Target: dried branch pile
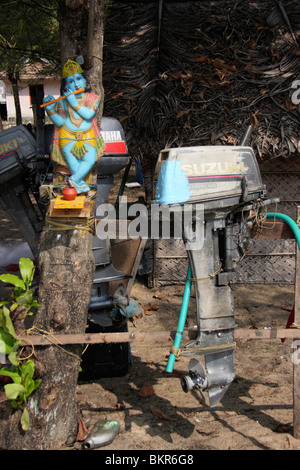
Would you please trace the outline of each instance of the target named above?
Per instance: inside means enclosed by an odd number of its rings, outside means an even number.
[[[238,144],[247,125],[251,122],[257,124],[252,143],[259,157],[264,159],[280,156],[286,157],[300,150],[300,108],[291,101],[293,81],[300,77],[300,4],[296,1],[262,0],[258,1],[234,0],[207,2],[175,2],[170,0],[134,3],[114,1],[108,12],[105,35],[104,60],[105,115],[112,115],[120,120],[125,129],[131,155],[141,157],[144,169],[152,167],[161,149],[168,146],[225,144]]]

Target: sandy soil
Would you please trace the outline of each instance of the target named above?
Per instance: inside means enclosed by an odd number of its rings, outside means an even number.
[[[88,382],[79,382],[77,389],[77,403],[85,426],[89,429],[101,418],[115,418],[120,424],[120,432],[112,443],[102,449],[115,451],[122,450],[178,450],[182,451],[199,450],[300,450],[300,441],[293,438],[293,387],[292,340],[287,340],[283,343],[279,340],[238,340],[236,352],[236,377],[219,405],[212,409],[208,406],[207,394],[186,393],[182,390],[179,376],[187,373],[189,359],[181,357],[176,361],[173,376],[167,376],[165,371],[172,341],[164,343],[131,343],[131,365],[127,374],[121,377],[110,377]],[[236,321],[238,327],[248,328],[268,326],[285,327],[289,312],[294,303],[294,286],[234,285]],[[142,315],[129,322],[129,330],[135,332],[171,331],[176,329],[184,287],[170,286],[159,289],[163,296],[156,296],[157,289],[149,289],[137,281],[130,296],[138,301]],[[20,233],[1,211],[0,223],[1,235],[0,248],[11,254],[10,263],[14,262],[14,257],[22,254],[6,249],[10,245],[23,242]],[[196,324],[195,299],[192,292],[186,327],[191,328]],[[81,443],[77,441],[72,449],[81,449]],[[1,296],[5,295],[2,286]],[[5,261],[2,256],[2,267]]]
[[[287,340],[283,343],[279,340],[239,340],[236,346],[236,377],[219,405],[213,409],[208,406],[207,394],[186,393],[182,390],[179,377],[187,372],[189,359],[182,357],[176,360],[173,376],[167,376],[165,371],[172,342],[164,344],[131,342],[131,368],[125,376],[98,380],[93,383],[78,384],[77,402],[87,428],[99,418],[110,417],[119,421],[122,430],[106,450],[231,450],[277,450],[300,449],[300,441],[293,438],[293,372],[291,340]],[[288,316],[287,308],[293,307],[293,287],[250,286],[235,285],[234,290],[237,326],[245,328],[268,326],[284,327]],[[171,286],[159,290],[166,295],[163,299],[153,298],[157,290],[150,290],[136,282],[131,296],[139,301],[141,310],[147,312],[128,326],[131,332],[176,330],[183,288]],[[195,323],[195,300],[192,296],[186,325],[191,328]],[[149,304],[158,306],[157,310],[148,310]]]

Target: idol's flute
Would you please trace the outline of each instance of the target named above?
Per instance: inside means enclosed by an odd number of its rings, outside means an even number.
[[[40,107],[42,108],[49,105],[57,102],[66,98],[66,96],[62,96],[58,98],[49,102],[41,104]],[[74,95],[77,94],[84,92],[85,90],[86,89],[83,88],[79,89],[73,92]]]

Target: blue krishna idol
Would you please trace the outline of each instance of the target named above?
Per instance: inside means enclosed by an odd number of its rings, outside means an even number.
[[[47,105],[48,102],[55,101],[53,96],[49,95],[44,98],[45,109],[50,119],[54,125],[54,131],[51,155],[51,159],[58,165],[62,167],[67,167],[69,171],[69,184],[76,189],[78,194],[88,192],[90,187],[86,180],[96,162],[103,156],[105,149],[105,144],[101,135],[95,119],[95,116],[99,106],[100,99],[97,95],[90,91],[90,87],[80,65],[74,61],[68,60],[63,68],[61,88],[61,94],[66,98],[55,103]]]

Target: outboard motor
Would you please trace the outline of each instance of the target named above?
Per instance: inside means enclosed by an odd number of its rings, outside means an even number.
[[[181,349],[181,355],[191,357],[188,374],[180,381],[185,392],[193,389],[208,390],[210,406],[216,406],[224,395],[235,375],[234,353],[235,349],[234,334],[235,323],[233,305],[233,296],[230,285],[234,269],[234,264],[239,258],[249,236],[246,231],[245,220],[253,202],[261,199],[265,194],[265,187],[262,182],[256,159],[252,148],[240,146],[200,146],[166,149],[160,153],[155,172],[156,188],[155,203],[167,205],[171,208],[176,205],[183,211],[188,208],[192,213],[191,224],[183,224],[183,238],[187,252],[195,288],[197,317],[197,339]],[[205,366],[198,360],[198,356],[205,356]]]
[[[36,156],[36,141],[29,131],[24,126],[20,125],[8,129],[0,133],[0,203],[2,207],[8,215],[17,225],[25,240],[28,244],[34,256],[37,254],[37,250],[39,238],[43,225],[43,208],[39,204],[38,193],[37,168],[39,163]]]
[[[131,159],[128,153],[123,129],[120,123],[116,119],[103,117],[101,124],[101,133],[106,144],[106,150],[104,155],[98,163],[97,170],[97,197],[95,207],[97,217],[97,210],[101,204],[108,204],[109,192],[113,186],[114,182],[114,175],[130,165]],[[107,327],[107,322],[111,324],[111,318],[105,319],[101,311],[102,309],[113,308],[115,302],[113,298],[108,295],[109,282],[121,280],[126,278],[122,271],[116,270],[113,265],[111,259],[110,241],[107,237],[105,240],[98,238],[96,234],[93,238],[93,253],[95,261],[95,271],[93,287],[89,310],[94,321]],[[118,295],[123,294],[119,292]]]
[[[103,239],[99,238],[95,234],[92,247],[95,263],[95,271],[91,296],[88,312],[88,332],[96,332],[127,331],[127,322],[125,316],[119,314],[113,319],[111,313],[114,308],[117,313],[120,308],[124,310],[130,302],[122,282],[111,294],[110,283],[123,280],[129,277],[113,266],[111,255],[111,243],[109,238]],[[101,134],[106,144],[106,150],[104,155],[97,164],[97,196],[95,208],[97,218],[97,209],[102,204],[107,204],[109,199],[109,193],[114,183],[114,175],[126,168],[122,184],[125,184],[126,175],[131,165],[131,158],[128,153],[124,132],[122,127],[118,120],[110,117],[103,117],[101,121]],[[121,375],[127,372],[129,357],[129,346],[127,342],[117,344],[100,344],[90,345],[83,356],[81,378],[86,379],[96,379],[104,376]]]

